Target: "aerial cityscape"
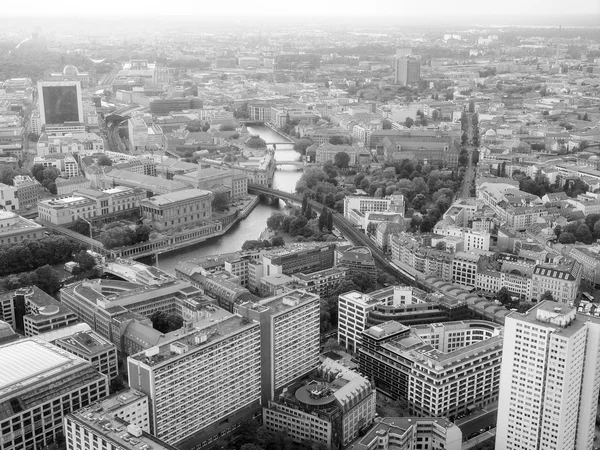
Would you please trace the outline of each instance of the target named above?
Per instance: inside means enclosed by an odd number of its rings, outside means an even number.
[[[0,450],[600,450],[600,3],[594,0],[505,2],[492,6],[471,0],[422,4],[378,0],[371,5],[341,0],[297,4],[233,2],[218,4],[107,1],[86,6],[72,0],[45,2],[3,5],[0,32]]]

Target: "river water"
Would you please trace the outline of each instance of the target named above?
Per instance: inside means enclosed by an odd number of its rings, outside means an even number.
[[[266,221],[273,211],[283,208],[283,203],[279,202],[279,206],[271,206],[260,202],[249,216],[235,225],[224,235],[189,247],[158,256],[158,266],[169,273],[174,274],[177,263],[183,260],[189,260],[209,255],[226,253],[240,250],[243,243],[247,240],[258,239],[261,233],[266,227]],[[295,166],[279,166],[274,176],[273,187],[286,192],[294,192],[296,183],[302,174]],[[276,144],[276,162],[295,161],[300,160],[300,155],[294,151],[292,144]],[[273,143],[282,143],[285,139],[267,127],[247,127],[252,134],[258,134],[271,147]],[[153,262],[146,261],[149,265]]]

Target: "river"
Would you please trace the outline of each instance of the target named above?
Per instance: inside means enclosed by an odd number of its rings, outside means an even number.
[[[258,239],[261,233],[266,227],[266,221],[273,211],[284,208],[281,201],[277,207],[259,203],[249,216],[232,227],[225,235],[182,249],[158,256],[158,264],[160,268],[171,274],[175,274],[175,267],[179,261],[192,259],[215,254],[221,254],[240,250],[243,243],[247,240]],[[273,187],[286,192],[294,192],[296,183],[303,173],[293,166],[279,166],[274,176]],[[280,162],[289,161],[296,161],[300,159],[300,155],[293,150],[293,144],[276,144],[276,161]],[[265,126],[247,128],[253,134],[258,134],[271,147],[274,143],[283,142],[284,138]]]

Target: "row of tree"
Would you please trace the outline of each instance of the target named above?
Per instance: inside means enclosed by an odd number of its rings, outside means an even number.
[[[285,243],[283,237],[279,236],[275,236],[269,240],[248,240],[244,242],[242,246],[242,250],[255,250],[266,249],[274,247],[282,247]]]
[[[50,265],[66,262],[70,260],[73,253],[78,253],[82,248],[80,244],[74,242],[63,236],[52,236],[37,240],[25,240],[19,243],[0,245],[0,276],[3,276],[15,273],[30,271],[49,264]]]

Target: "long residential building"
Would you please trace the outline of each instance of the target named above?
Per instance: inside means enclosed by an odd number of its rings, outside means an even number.
[[[467,320],[409,327],[393,321],[374,326],[363,332],[362,344],[358,351],[361,373],[374,380],[378,389],[395,399],[407,401],[410,411],[414,414],[426,417],[453,417],[497,401],[500,381],[500,370],[503,336],[502,326],[485,321]]]
[[[245,410],[253,407],[258,410],[261,392],[261,325],[236,314],[225,314],[216,322],[208,317],[195,323],[193,329],[179,334],[177,338],[129,357],[128,362],[129,383],[132,388],[146,394],[150,400],[151,433],[160,439],[179,448],[203,446],[216,435],[225,434],[235,424],[248,417],[239,414]]]
[[[503,350],[496,438],[496,448],[500,450],[528,449],[535,450],[588,450],[594,447],[598,395],[600,388],[600,319],[577,313],[575,307],[551,301],[543,301],[524,313],[513,312],[505,318],[505,344]]]
[[[100,373],[88,362],[51,344],[35,338],[25,338],[6,343],[0,347],[0,448],[4,450],[21,450],[43,448],[60,439],[63,429],[63,417],[70,412],[89,405],[108,396],[108,377]]]

